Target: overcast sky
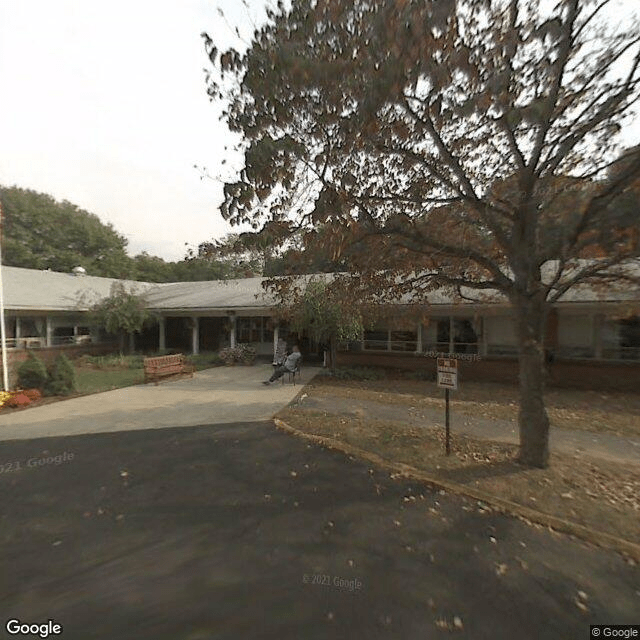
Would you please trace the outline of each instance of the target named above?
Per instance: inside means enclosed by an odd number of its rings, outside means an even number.
[[[194,245],[230,230],[217,211],[222,197],[221,184],[202,179],[193,164],[206,166],[213,176],[219,173],[225,146],[234,142],[207,96],[203,69],[208,65],[200,33],[207,30],[222,46],[239,45],[232,31],[216,10],[220,5],[231,24],[245,24],[252,33],[251,20],[261,20],[264,1],[252,0],[250,12],[237,0],[0,0],[0,184],[30,188],[70,201],[108,221],[128,239],[131,255],[144,250],[167,259],[182,259],[185,254],[185,243]]]
[[[186,248],[230,231],[218,212],[223,190],[219,182],[203,179],[193,165],[206,166],[212,176],[220,175],[222,160],[230,155],[223,148],[235,143],[206,95],[204,73],[207,62],[200,33],[207,30],[220,48],[240,45],[229,25],[240,25],[247,39],[264,17],[264,0],[247,0],[248,9],[238,0],[0,0],[0,184],[30,188],[70,201],[108,221],[129,240],[129,252],[133,255],[144,250],[169,260],[184,258]],[[638,0],[616,0],[623,17]],[[633,142],[639,138],[640,126],[634,126]],[[228,23],[217,11],[221,6]]]

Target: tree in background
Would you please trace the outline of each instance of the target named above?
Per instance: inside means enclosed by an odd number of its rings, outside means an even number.
[[[265,276],[331,273],[344,272],[350,268],[347,253],[351,250],[345,246],[345,254],[338,256],[332,253],[332,235],[333,231],[330,224],[318,224],[314,229],[307,232],[294,234],[292,238],[288,239],[287,245],[281,252],[265,264]],[[263,241],[273,242],[266,232]]]
[[[146,252],[142,252],[131,259],[132,261],[132,275],[131,279],[144,282],[170,282],[176,280],[174,266],[175,263],[169,263],[157,256],[152,256]]]
[[[127,240],[115,231],[111,225],[102,223],[96,215],[89,213],[66,201],[59,202],[48,195],[16,187],[0,187],[0,196],[4,213],[3,263],[11,266],[69,272],[76,266],[83,266],[89,274],[110,277],[128,277],[130,273],[130,259],[126,252]]]
[[[512,304],[519,345],[520,391],[520,461],[541,468],[548,464],[549,422],[544,402],[544,335],[549,308],[576,285],[612,285],[632,278],[640,253],[640,207],[633,186],[640,176],[640,150],[620,150],[621,134],[640,97],[640,31],[637,18],[618,24],[612,0],[448,0],[357,2],[353,0],[296,0],[269,12],[269,23],[256,32],[247,52],[219,51],[210,37],[204,33],[206,51],[214,66],[209,76],[208,95],[225,103],[226,123],[244,139],[244,166],[236,180],[225,185],[222,215],[233,224],[250,224],[259,234],[274,224],[291,235],[315,233],[319,225],[332,230],[325,245],[333,260],[346,256],[360,294],[394,301],[409,292],[418,303],[434,288],[472,301],[498,297]]]
[[[136,333],[140,333],[146,323],[153,319],[153,314],[147,309],[148,305],[144,296],[138,293],[132,288],[128,289],[123,282],[113,282],[109,296],[94,304],[91,309],[91,323],[104,328],[107,333],[120,336],[120,351],[124,352],[126,348],[125,336],[132,336]]]
[[[162,258],[143,252],[132,258],[126,253],[127,240],[109,224],[102,223],[96,215],[85,211],[67,201],[59,202],[49,195],[15,187],[0,187],[0,196],[4,214],[3,263],[9,266],[67,272],[78,266],[84,267],[89,275],[152,282],[169,282],[228,279],[252,274],[251,268],[226,254],[215,257],[207,248],[220,242],[203,243],[196,254],[190,250],[182,261],[168,262]]]
[[[341,285],[341,281],[331,282],[328,278],[312,277],[287,279],[283,286],[273,287],[279,301],[279,317],[288,323],[289,329],[295,333],[301,334],[306,330],[317,342],[329,345],[331,357],[331,368],[335,370],[337,343],[361,339],[364,331],[364,322],[363,307]]]
[[[221,239],[202,242],[198,247],[196,251],[190,250],[184,262],[191,262],[197,264],[213,266],[225,275],[220,279],[250,277],[263,275],[265,262],[270,251],[270,246],[259,246],[265,243],[264,239],[250,234],[229,234]]]

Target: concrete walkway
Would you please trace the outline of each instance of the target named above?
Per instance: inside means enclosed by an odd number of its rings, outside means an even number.
[[[418,427],[444,427],[444,408],[424,406],[414,407],[370,401],[340,398],[314,397],[302,397],[298,404],[305,409],[315,410],[333,414],[399,422]],[[579,453],[616,462],[640,464],[640,440],[607,433],[598,433],[552,427],[550,433],[550,447],[552,451],[560,451],[571,454]],[[519,436],[517,423],[502,419],[468,415],[456,412],[454,407],[451,417],[451,428],[453,433],[461,433],[477,438],[515,444],[519,443]]]
[[[139,385],[71,399],[0,416],[0,441],[44,437],[190,426],[267,420],[293,399],[305,383],[311,380],[318,369],[305,366],[302,371],[302,382],[293,386],[286,378],[284,386],[279,381],[269,386],[261,384],[272,372],[271,364],[258,364],[254,366],[220,367],[197,372],[193,378],[180,378],[155,384]]]

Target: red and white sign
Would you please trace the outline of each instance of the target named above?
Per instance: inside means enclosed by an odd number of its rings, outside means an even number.
[[[457,360],[450,358],[437,358],[437,386],[441,388],[457,390],[457,372],[458,374]]]

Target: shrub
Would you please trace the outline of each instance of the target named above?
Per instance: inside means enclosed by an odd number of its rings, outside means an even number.
[[[33,353],[29,353],[27,360],[20,364],[17,370],[19,386],[25,388],[36,388],[41,390],[45,388],[48,382],[48,373],[44,362]]]
[[[76,374],[74,366],[64,354],[59,354],[51,367],[49,375],[50,378],[46,390],[47,395],[68,395],[76,390]]]
[[[22,392],[21,392],[14,395],[8,400],[7,405],[9,406],[16,407],[27,406],[31,403],[31,399],[26,395]]]
[[[0,391],[0,408],[3,406],[8,405],[13,395],[11,392]]]
[[[33,389],[28,389],[23,392],[25,396],[27,396],[32,402],[38,400],[42,398],[42,394],[40,390],[35,388],[31,388]]]
[[[257,355],[256,349],[250,345],[246,344],[239,344],[234,347],[223,348],[219,353],[219,357],[225,364],[229,365],[237,363],[250,364],[254,361]]]
[[[220,356],[217,352],[206,352],[195,355],[191,354],[185,358],[198,369],[203,369],[218,366],[224,363]]]

